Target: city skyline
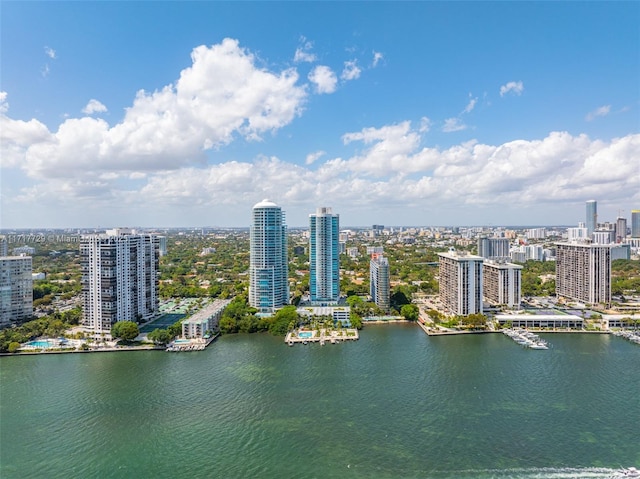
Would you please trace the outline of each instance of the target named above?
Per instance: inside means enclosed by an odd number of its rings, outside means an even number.
[[[3,4],[0,103],[2,228],[138,225],[172,227],[195,225],[244,226],[247,207],[267,197],[286,208],[289,225],[304,225],[309,210],[330,201],[345,225],[393,224],[398,225],[570,225],[583,220],[585,200],[598,200],[598,221],[614,221],[640,206],[639,57],[638,3],[388,3],[116,3],[7,2]]]

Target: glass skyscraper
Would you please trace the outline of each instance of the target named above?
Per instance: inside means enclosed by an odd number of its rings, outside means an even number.
[[[631,213],[631,237],[634,238],[640,238],[640,210],[632,210]]]
[[[327,304],[336,303],[339,298],[339,220],[339,215],[333,214],[331,208],[325,207],[319,207],[314,214],[310,214],[310,293],[311,301],[315,303]]]
[[[278,308],[288,304],[289,300],[287,243],[287,230],[284,213],[280,207],[267,199],[254,205],[252,213],[252,222],[250,230],[250,273],[249,304],[262,312],[271,312]]]
[[[390,308],[390,272],[388,259],[384,257],[381,253],[374,253],[371,255],[370,268],[370,294],[375,304],[387,313]]]
[[[586,202],[586,221],[587,235],[590,237],[592,233],[596,230],[597,226],[597,200],[590,200]]]

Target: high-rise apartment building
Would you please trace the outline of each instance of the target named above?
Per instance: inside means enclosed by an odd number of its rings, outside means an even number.
[[[158,285],[159,241],[156,235],[132,234],[130,230],[116,229],[101,235],[86,235],[80,239],[80,255],[82,274],[83,326],[96,337],[110,333],[112,325],[119,321],[134,321],[139,322],[150,319],[157,314],[159,305]]]
[[[370,294],[375,304],[384,311],[389,311],[390,307],[390,275],[388,259],[384,257],[381,253],[374,253],[371,255],[370,268]]]
[[[483,312],[483,257],[451,251],[447,253],[438,253],[439,259],[439,266],[440,288],[439,297],[444,306],[450,313],[463,316]]]
[[[526,230],[526,235],[527,239],[544,239],[546,236],[546,228],[534,228]]]
[[[166,255],[167,253],[167,237],[165,236],[158,236],[159,246],[159,256],[161,257]]]
[[[279,206],[266,199],[254,205],[252,212],[252,221],[250,229],[250,273],[249,304],[262,312],[271,312],[289,303],[287,232],[285,214]]]
[[[593,243],[598,244],[608,244],[615,243],[615,230],[597,230],[592,233],[591,239]]]
[[[16,322],[21,321],[30,320],[33,315],[33,291],[32,268],[32,258],[27,256],[4,256],[0,258],[0,327],[6,327]]]
[[[6,238],[7,237],[0,237],[0,256],[7,256],[8,254],[8,242]]]
[[[483,266],[483,293],[486,300],[490,303],[496,305],[504,305],[510,308],[519,308],[521,301],[521,276],[523,267],[512,263],[502,262],[484,261]]]
[[[615,227],[615,243],[621,243],[626,239],[627,235],[627,222],[626,218],[622,217],[617,217]]]
[[[611,303],[611,247],[607,245],[580,243],[556,243],[556,293],[558,297],[590,304]]]
[[[634,238],[640,238],[640,210],[632,210],[631,213],[631,237]]]
[[[582,241],[587,239],[589,235],[586,227],[578,226],[580,227],[573,227],[567,228],[567,234],[569,242],[578,241]]]
[[[586,220],[585,222],[588,236],[590,236],[597,227],[597,200],[590,200],[586,202]]]
[[[508,259],[510,255],[510,248],[509,239],[505,238],[495,238],[479,237],[477,241],[478,256],[489,259]]]
[[[333,214],[331,208],[325,207],[319,207],[314,214],[309,214],[310,224],[310,293],[311,301],[315,303],[329,304],[338,302],[340,292],[339,263],[339,214]]]

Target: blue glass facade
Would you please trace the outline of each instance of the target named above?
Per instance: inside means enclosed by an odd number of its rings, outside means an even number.
[[[315,303],[328,304],[337,302],[340,294],[339,261],[339,215],[332,213],[330,208],[318,208],[316,213],[310,215],[310,291],[311,301]]]
[[[287,230],[284,213],[279,206],[265,199],[254,206],[252,216],[252,224],[250,230],[250,273],[249,304],[263,312],[270,312],[289,303],[287,243]]]

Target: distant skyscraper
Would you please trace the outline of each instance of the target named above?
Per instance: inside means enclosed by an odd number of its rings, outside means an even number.
[[[340,281],[339,274],[339,215],[333,214],[331,208],[325,207],[319,207],[315,214],[309,214],[310,222],[310,294],[312,302],[321,303],[333,303],[338,302]]]
[[[5,237],[1,237],[0,240],[0,256],[7,256],[8,254],[8,243],[6,238]]]
[[[611,299],[611,247],[607,245],[588,244],[582,243],[557,243],[556,258],[556,296],[589,304],[610,303]]]
[[[449,252],[447,253],[439,253],[440,299],[445,307],[450,313],[463,316],[483,312],[483,258],[479,256]]]
[[[510,251],[509,238],[495,238],[479,237],[477,241],[478,256],[489,259],[505,259],[509,258]]]
[[[371,255],[370,268],[370,294],[375,304],[383,310],[385,311],[389,311],[390,305],[390,276],[388,259],[384,257],[381,253],[374,253]]]
[[[627,222],[626,218],[622,217],[618,217],[616,220],[615,230],[615,234],[616,238],[615,239],[616,243],[622,242],[626,239],[627,233]]]
[[[631,213],[631,237],[636,238],[640,238],[640,210],[632,210]]]
[[[519,307],[521,302],[521,274],[522,266],[510,263],[485,261],[483,264],[483,293],[488,302],[495,305],[504,305],[511,308]]]
[[[271,312],[289,303],[288,263],[287,240],[287,229],[285,219],[285,214],[279,206],[266,199],[254,205],[252,213],[252,222],[250,230],[250,273],[249,304],[262,312]]]
[[[590,200],[586,202],[586,222],[587,233],[589,237],[597,227],[597,200]]]
[[[583,227],[571,227],[567,229],[568,241],[570,242],[579,241],[583,241],[587,239],[588,235],[587,228]]]
[[[32,268],[32,258],[27,256],[4,256],[0,258],[0,327],[6,327],[18,321],[28,320],[32,318],[33,314],[33,291]]]
[[[158,237],[154,235],[131,234],[129,229],[113,229],[102,235],[89,235],[81,237],[80,246],[80,256],[82,275],[83,325],[96,337],[109,333],[113,324],[118,321],[134,321],[138,322],[150,319],[158,313],[159,304],[158,287],[158,272],[159,252]]]
[[[158,236],[159,244],[159,254],[161,257],[166,255],[167,253],[167,237],[165,236]]]

